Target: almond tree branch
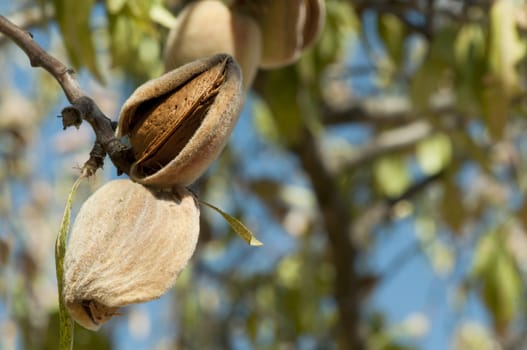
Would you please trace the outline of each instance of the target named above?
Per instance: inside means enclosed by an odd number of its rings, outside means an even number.
[[[57,59],[50,55],[36,43],[34,42],[31,34],[21,29],[4,17],[0,15],[0,31],[12,40],[25,52],[29,59],[32,67],[41,67],[50,73],[60,84],[69,101],[73,104],[73,102],[84,95],[77,81],[73,76],[73,70],[70,69]]]
[[[341,194],[334,176],[325,165],[314,137],[308,130],[304,129],[303,135],[297,144],[292,147],[295,153],[299,155],[302,166],[310,180],[318,203],[328,238],[331,254],[335,268],[334,296],[338,307],[339,319],[338,340],[339,348],[359,350],[365,349],[364,336],[361,332],[361,291],[356,287],[360,281],[360,277],[356,269],[359,253],[358,247],[349,238],[352,225],[346,198]]]
[[[54,17],[54,12],[53,8],[51,4],[43,4],[43,7],[37,5],[28,7],[16,13],[9,16],[9,20],[14,23],[17,23],[19,28],[27,29],[32,27],[41,25],[50,19]],[[8,36],[0,34],[0,46],[8,42],[10,38]]]
[[[400,150],[414,145],[418,142],[433,134],[433,128],[428,122],[422,121],[416,121],[401,127],[384,132],[375,138],[367,145],[363,148],[351,154],[341,162],[340,166],[337,172],[341,172],[345,169],[353,169],[382,155]]]
[[[49,54],[34,41],[30,33],[23,30],[4,17],[0,15],[0,31],[16,43],[28,56],[31,66],[44,68],[57,80],[72,106],[64,109],[62,115],[64,127],[72,125],[77,125],[80,120],[88,120],[96,135],[96,140],[108,155],[120,173],[128,173],[132,159],[130,150],[119,141],[114,135],[114,125],[110,119],[106,117],[93,100],[85,95],[74,76],[74,72],[60,61]],[[94,172],[98,169],[89,168],[95,164],[102,166],[100,160],[105,157],[99,150],[96,155],[98,159],[90,159],[85,165],[89,172]]]
[[[373,112],[361,105],[352,105],[345,108],[337,109],[326,106],[323,107],[321,113],[325,116],[324,124],[330,126],[358,122],[387,125],[388,124],[399,124],[408,122],[417,118],[412,113],[407,110],[397,110],[375,111]]]
[[[363,210],[362,214],[355,218],[352,231],[354,235],[353,238],[359,246],[364,246],[370,239],[374,226],[388,218],[390,212],[394,205],[403,200],[410,200],[427,189],[433,184],[441,180],[446,175],[446,170],[441,170],[440,172],[433,174],[418,181],[411,185],[408,189],[398,196],[394,197],[382,198],[375,202],[369,205],[368,209]]]

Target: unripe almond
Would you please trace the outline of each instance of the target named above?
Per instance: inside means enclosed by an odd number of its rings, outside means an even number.
[[[140,86],[124,104],[120,116],[117,137],[128,136],[136,159],[132,166],[129,175],[133,180],[146,185],[162,187],[176,185],[188,185],[198,178],[223,149],[238,119],[243,102],[243,96],[239,67],[233,58],[227,55],[218,55],[211,57],[197,60],[165,74]]]
[[[193,195],[183,187],[175,187],[169,190],[155,191],[128,180],[115,180],[104,185],[91,196],[82,206],[75,220],[68,243],[64,263],[64,302],[71,316],[83,327],[95,330],[117,313],[119,308],[129,304],[143,302],[158,298],[170,288],[194,252],[199,232],[199,208]]]
[[[259,27],[252,18],[243,14],[231,11],[225,4],[217,0],[205,0],[188,4],[178,15],[176,24],[171,30],[167,39],[164,57],[165,67],[167,71],[197,59],[220,53],[226,53],[234,57],[241,67],[243,75],[243,85],[246,90],[251,84],[255,76],[260,61],[261,51],[261,35]]]

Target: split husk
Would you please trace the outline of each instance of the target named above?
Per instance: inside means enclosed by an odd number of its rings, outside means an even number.
[[[140,86],[124,104],[121,111],[117,135],[119,137],[128,136],[136,159],[131,168],[130,177],[135,181],[142,184],[159,187],[169,187],[175,185],[189,185],[201,175],[216,158],[224,147],[239,117],[244,98],[242,90],[240,67],[230,55],[220,54],[192,62],[165,74]]]

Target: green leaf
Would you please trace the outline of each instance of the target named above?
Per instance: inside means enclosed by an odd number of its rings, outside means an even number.
[[[282,139],[288,144],[295,143],[299,136],[303,122],[302,115],[298,102],[299,92],[299,78],[293,65],[280,70],[268,71],[266,78],[266,84],[264,88],[264,97],[267,104],[271,111],[278,131]]]
[[[501,0],[493,3],[490,13],[490,29],[488,59],[489,73],[485,80],[487,85],[483,92],[483,112],[489,132],[495,141],[502,138],[507,121],[509,117],[511,100],[521,89],[520,78],[517,66],[521,59],[525,57],[526,45],[520,37],[516,23],[513,19],[516,15],[517,8],[512,0]]]
[[[455,51],[453,47],[457,33],[457,28],[452,26],[442,28],[436,33],[423,63],[412,79],[410,89],[412,101],[416,108],[428,110],[430,106],[431,98],[442,89],[444,89],[446,84],[450,84],[452,68],[455,62],[452,52]]]
[[[449,137],[445,134],[437,134],[420,142],[417,147],[417,159],[425,174],[431,175],[437,173],[446,167],[450,162],[452,158],[452,145]]]
[[[360,30],[360,22],[356,13],[350,3],[338,1],[326,1],[326,22],[324,28],[316,45],[317,58],[320,63],[324,67],[330,63],[335,62],[343,54],[347,48],[347,44],[351,41],[353,35]]]
[[[383,157],[374,164],[374,176],[381,192],[390,197],[396,197],[402,194],[408,187],[411,181],[407,166],[403,157],[396,155]]]
[[[168,29],[170,29],[175,25],[176,21],[176,17],[165,7],[161,4],[153,4],[150,10],[150,18],[155,22],[163,26]]]
[[[388,54],[390,58],[396,67],[399,67],[404,57],[404,42],[406,35],[406,29],[405,27],[398,17],[392,14],[384,14],[380,16],[378,23],[378,28],[379,34],[383,41]]]
[[[75,182],[69,194],[63,216],[56,242],[55,249],[55,260],[58,291],[59,305],[59,350],[68,350],[73,349],[73,336],[74,324],[65,307],[63,300],[63,277],[64,269],[63,265],[66,248],[67,237],[70,225],[71,209],[74,196],[84,176],[80,176]]]
[[[495,329],[500,335],[504,336],[509,324],[516,316],[520,308],[519,303],[524,292],[524,288],[516,265],[514,259],[505,243],[506,230],[502,229],[497,229],[487,234],[480,239],[476,247],[472,270],[472,275],[481,282],[482,286],[481,293],[482,299],[493,318]]]
[[[469,23],[461,27],[456,38],[454,49],[454,53],[456,61],[456,70],[457,77],[455,86],[456,92],[456,106],[467,113],[481,114],[481,92],[484,88],[484,80],[487,70],[487,52],[486,33],[481,24]]]
[[[493,264],[493,261],[496,253],[497,239],[495,232],[490,232],[481,237],[477,243],[475,250],[473,263],[472,264],[472,272],[474,276],[478,277],[484,275],[485,271],[490,267],[488,266]]]
[[[53,0],[56,16],[68,55],[72,63],[75,68],[85,67],[101,82],[105,81],[99,70],[97,64],[95,48],[92,36],[92,29],[90,26],[90,22],[92,11],[95,1],[91,0],[74,1],[68,0]]]
[[[261,246],[264,244],[257,239],[256,239],[252,232],[240,221],[232,216],[226,213],[217,207],[211,204],[204,201],[200,201],[200,203],[213,209],[219,213],[229,224],[234,231],[251,246]]]
[[[268,142],[273,143],[278,143],[279,139],[279,132],[278,132],[275,120],[273,119],[273,115],[267,104],[262,99],[256,98],[252,104],[253,110],[253,118],[256,130],[262,138]]]
[[[461,324],[457,325],[451,349],[460,350],[475,350],[499,348],[491,330],[487,327],[475,321],[463,321]]]
[[[490,40],[489,61],[491,70],[498,78],[507,92],[510,93],[518,87],[519,82],[519,78],[516,67],[521,58],[525,57],[526,49],[526,45],[520,37],[515,19],[517,8],[513,0],[500,0],[494,2],[490,12]]]
[[[132,1],[125,4],[118,13],[108,13],[108,24],[111,58],[111,65],[119,68],[127,72],[128,76],[135,78],[140,82],[153,77],[158,76],[162,73],[162,62],[160,59],[161,52],[159,32],[158,27],[150,17],[153,8],[151,2],[142,2]]]
[[[114,14],[115,14],[121,11],[126,3],[126,0],[106,0],[106,6],[109,13]]]

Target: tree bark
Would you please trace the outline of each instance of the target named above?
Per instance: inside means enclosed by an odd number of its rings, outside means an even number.
[[[300,158],[303,167],[311,182],[325,226],[329,244],[329,251],[332,258],[335,270],[335,276],[333,294],[337,303],[339,319],[338,324],[338,344],[340,349],[348,349],[361,350],[365,349],[364,338],[361,332],[360,292],[358,286],[359,276],[355,268],[358,257],[358,251],[350,239],[351,217],[351,212],[348,207],[346,198],[338,187],[335,177],[325,168],[315,140],[312,134],[305,130],[302,139],[293,148]]]

